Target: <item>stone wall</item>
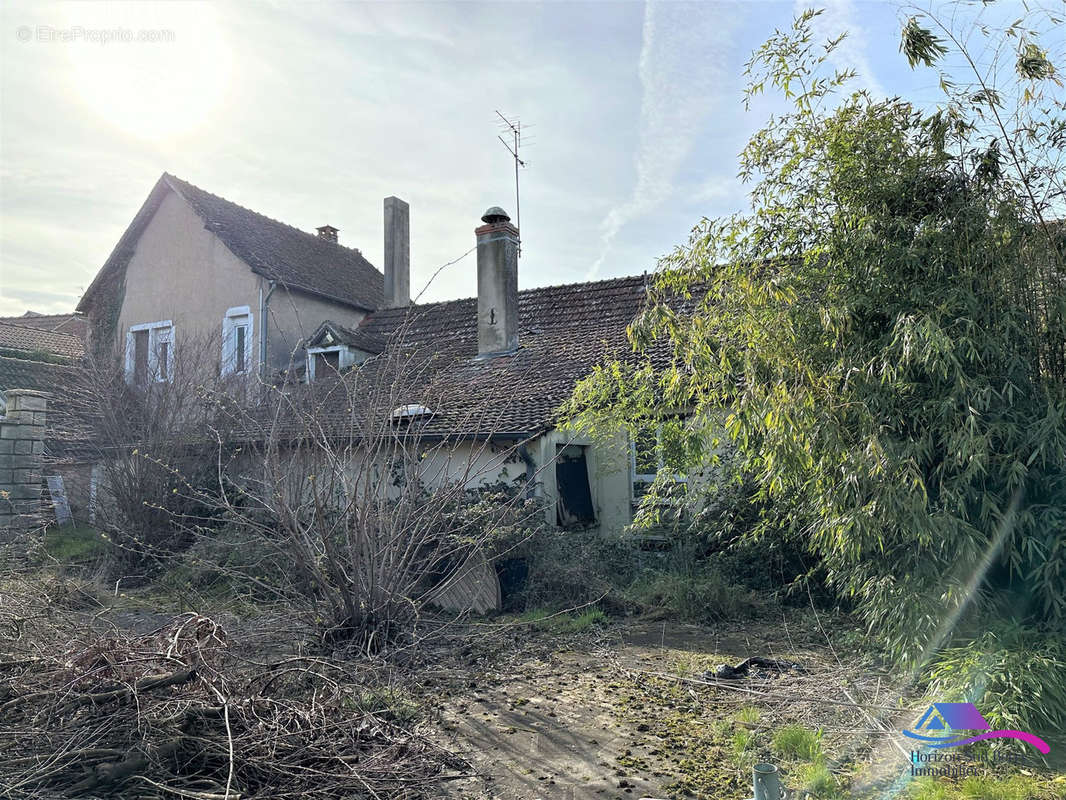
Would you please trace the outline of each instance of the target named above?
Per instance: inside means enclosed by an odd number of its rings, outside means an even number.
[[[0,531],[9,531],[31,526],[40,522],[43,485],[41,474],[41,462],[44,451],[45,423],[48,395],[39,391],[11,389],[5,392],[7,404],[6,414],[0,418]]]

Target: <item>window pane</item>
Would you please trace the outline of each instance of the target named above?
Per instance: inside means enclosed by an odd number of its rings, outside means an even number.
[[[159,378],[164,379],[169,378],[169,355],[170,343],[167,341],[162,341],[159,347]]]
[[[245,350],[246,344],[247,326],[241,325],[234,328],[235,340],[235,372],[242,373],[246,370],[246,355]]]
[[[148,371],[149,339],[149,330],[140,330],[133,333],[134,352],[133,359],[133,374],[135,383],[139,384],[143,384],[147,381]]]

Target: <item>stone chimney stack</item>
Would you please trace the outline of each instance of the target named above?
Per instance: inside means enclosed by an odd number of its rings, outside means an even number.
[[[478,324],[478,356],[486,356],[514,351],[518,346],[518,297],[517,272],[519,232],[510,222],[510,218],[504,210],[493,206],[481,218],[485,224],[475,230],[477,245]]]
[[[409,204],[396,197],[386,197],[384,201],[384,278],[385,306],[390,308],[410,306],[410,255]]]

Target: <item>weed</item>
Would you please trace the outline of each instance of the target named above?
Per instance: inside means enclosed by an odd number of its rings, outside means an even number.
[[[959,784],[952,784],[930,778],[922,778],[911,785],[907,796],[908,800],[1029,800],[1040,797],[1046,797],[1037,781],[1020,775],[1002,779],[983,777],[967,777]]]
[[[839,796],[837,781],[825,764],[820,762],[808,765],[801,770],[800,775],[806,790],[816,798],[834,798]]]
[[[761,720],[762,714],[760,709],[754,706],[745,706],[738,710],[735,716],[736,721],[753,724],[757,723]]]
[[[771,745],[772,750],[783,757],[812,762],[818,761],[822,755],[821,741],[822,735],[821,731],[811,731],[799,725],[790,725],[781,728],[774,734]]]
[[[753,749],[754,750],[756,742],[756,732],[740,727],[734,730],[732,741],[734,753],[740,761],[745,762]]]
[[[924,777],[919,779],[911,785],[908,795],[909,800],[952,800],[953,791],[944,783],[931,778]]]
[[[371,713],[400,725],[408,725],[420,717],[421,711],[417,703],[411,699],[409,695],[395,688],[389,687],[378,687],[364,689],[349,698],[348,705],[354,709]]]
[[[1033,782],[1023,776],[1014,776],[1003,780],[981,777],[968,777],[962,782],[961,791],[961,796],[967,800],[1028,800],[1034,796],[1037,790]]]
[[[607,616],[602,610],[595,608],[589,609],[579,615],[557,614],[547,609],[539,608],[523,613],[516,618],[518,622],[530,623],[531,628],[555,634],[572,634],[582,632],[597,624],[601,624],[607,622]]]

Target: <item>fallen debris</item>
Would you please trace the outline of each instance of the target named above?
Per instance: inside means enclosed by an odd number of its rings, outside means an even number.
[[[747,677],[752,667],[759,669],[781,672],[792,670],[804,672],[804,668],[798,663],[760,657],[748,657],[735,666],[731,666],[726,664],[718,665],[713,672],[709,670],[703,673],[704,679],[736,679]]]
[[[412,798],[433,792],[442,780],[466,773],[463,761],[390,717],[390,710],[352,662],[305,656],[290,656],[257,665],[237,656],[227,634],[217,622],[204,616],[186,613],[148,636],[128,636],[116,631],[104,635],[88,630],[65,647],[25,639],[0,641],[0,798],[116,797],[149,799],[246,800],[253,798]]]

